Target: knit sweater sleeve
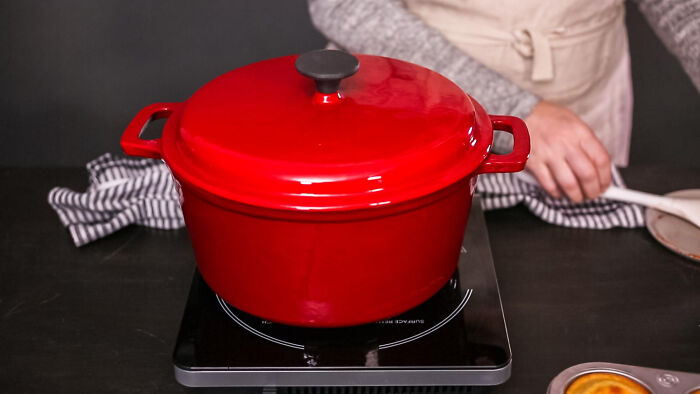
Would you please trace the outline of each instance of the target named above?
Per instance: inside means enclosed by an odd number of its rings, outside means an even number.
[[[686,72],[690,77],[697,90],[700,91],[700,0],[635,0],[639,8],[653,29],[669,51],[677,57]]]
[[[400,0],[308,0],[310,13],[313,24],[332,42],[352,52],[381,55],[400,59],[418,64],[440,73],[450,79],[481,103],[489,113],[526,117],[540,99],[533,94],[524,90],[494,71],[486,67],[453,45],[439,32],[428,26],[406,8]]]

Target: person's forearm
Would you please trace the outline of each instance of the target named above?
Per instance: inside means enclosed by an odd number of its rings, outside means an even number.
[[[677,57],[698,91],[700,91],[700,0],[686,0],[682,1],[672,0],[635,0],[640,10],[645,16],[651,26],[667,48]]]
[[[489,113],[506,114],[522,117],[527,116],[539,100],[535,95],[524,90],[467,55],[449,42],[442,34],[428,26],[404,7],[400,0],[308,0],[312,22],[331,41],[352,52],[381,55],[400,59],[418,64],[438,72],[450,79],[481,103]]]

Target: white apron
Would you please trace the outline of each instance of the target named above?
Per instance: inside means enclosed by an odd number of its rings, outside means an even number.
[[[458,48],[526,90],[555,103],[569,108],[590,126],[608,151],[615,165],[626,166],[628,162],[632,117],[632,88],[627,35],[624,20],[624,0],[404,0],[408,9],[420,17],[425,23],[439,31]]]

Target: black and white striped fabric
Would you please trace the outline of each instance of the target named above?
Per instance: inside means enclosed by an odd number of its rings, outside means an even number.
[[[498,174],[485,174],[479,175],[477,190],[480,194],[482,202],[482,208],[486,210],[508,208],[523,203],[532,213],[548,223],[566,227],[596,229],[609,229],[615,227],[635,228],[645,226],[644,217],[641,208],[636,205],[617,202],[600,198],[582,203],[574,203],[565,198],[555,199],[538,186],[513,173],[500,173]],[[612,167],[612,184],[624,188],[624,183],[617,169]]]
[[[130,224],[135,224],[163,229],[176,229],[184,226],[184,221],[180,207],[178,194],[168,167],[163,162],[150,159],[137,159],[105,154],[87,164],[90,185],[83,194],[66,188],[56,187],[49,192],[48,201],[57,213],[62,223],[67,227],[76,246],[81,246],[110,234]],[[558,225],[579,228],[606,229],[614,227],[639,227],[645,225],[641,209],[637,206],[600,199],[576,205],[565,199],[553,199],[541,188],[519,179],[517,174],[484,174],[479,176],[477,190],[480,194],[483,208],[487,210],[511,207],[521,203],[544,221]],[[619,173],[613,169],[613,183],[618,186],[624,186]]]
[[[63,187],[52,188],[48,196],[48,201],[57,213],[63,225],[67,227],[76,246],[81,246],[110,234],[130,224],[135,224],[162,229],[176,229],[185,226],[177,194],[170,171],[163,162],[150,159],[136,159],[105,154],[86,164],[89,175],[89,187],[83,194]]]

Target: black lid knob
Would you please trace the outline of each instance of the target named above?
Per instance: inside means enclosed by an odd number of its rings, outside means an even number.
[[[295,64],[297,71],[303,75],[314,79],[319,93],[330,94],[338,91],[339,86],[341,79],[349,77],[356,73],[359,68],[359,61],[356,57],[346,51],[322,49],[304,53],[298,57]]]

